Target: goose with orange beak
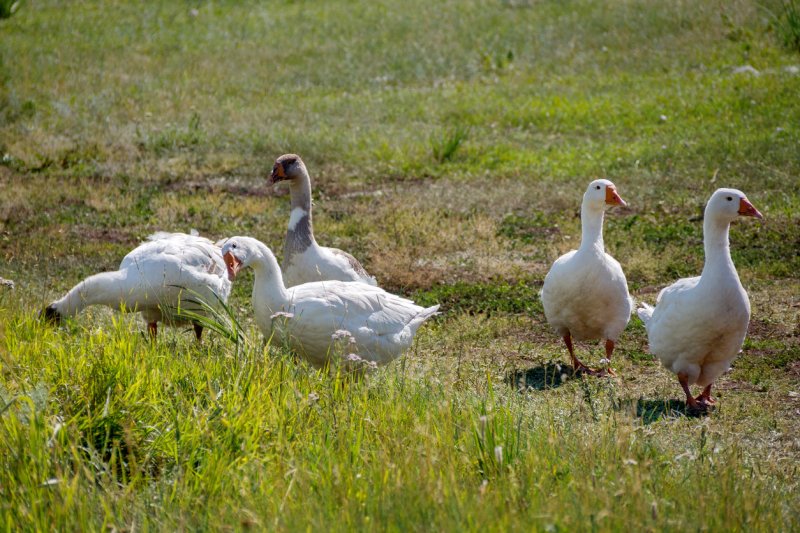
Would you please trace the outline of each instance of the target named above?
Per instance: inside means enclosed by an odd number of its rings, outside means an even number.
[[[243,236],[227,238],[222,247],[222,254],[230,276],[234,278],[241,268],[253,268],[255,276],[252,297],[256,322],[266,338],[273,336],[318,369],[330,363],[332,357],[339,355],[377,366],[386,364],[403,354],[411,345],[417,330],[425,321],[436,314],[439,306],[424,308],[407,299],[364,283],[333,280],[306,283],[287,288],[284,283],[281,270],[271,250],[258,240]],[[335,340],[348,337],[347,354],[336,354]]]
[[[226,266],[229,281],[233,282],[238,274],[241,268],[241,262],[229,249],[223,256],[223,260]]]
[[[711,397],[711,388],[715,379],[728,369],[741,350],[748,328],[750,316],[750,305],[748,296],[740,281],[730,254],[729,239],[729,225],[741,216],[763,219],[762,215],[740,190],[723,188],[716,191],[710,198],[705,208],[703,225],[705,262],[701,276],[681,279],[660,291],[655,308],[643,303],[637,312],[647,328],[650,351],[657,356],[663,365],[676,374],[686,396],[686,403],[690,411],[704,411],[717,402]],[[702,386],[702,393],[696,397],[691,395],[690,385]]]
[[[541,298],[548,323],[563,340],[571,357],[574,371],[594,375],[614,375],[610,362],[616,342],[628,323],[633,307],[633,301],[629,294],[625,275],[619,263],[604,250],[603,235],[603,224],[605,211],[614,206],[627,206],[626,202],[619,195],[614,184],[610,180],[600,179],[590,183],[584,194],[581,209],[582,237],[580,247],[556,259],[545,279],[541,293]],[[605,340],[605,368],[600,370],[589,368],[574,355],[573,340]]]

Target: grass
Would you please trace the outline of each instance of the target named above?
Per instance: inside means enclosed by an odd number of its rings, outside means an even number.
[[[780,4],[780,14],[777,18],[777,28],[785,46],[793,51],[800,52],[800,9],[794,0],[782,0]]]
[[[20,1],[10,0],[2,0],[0,3],[0,19],[8,18],[14,14],[18,9],[20,5]]]
[[[27,2],[0,26],[0,274],[17,284],[0,290],[0,514],[6,529],[309,529],[672,530],[701,529],[796,530],[800,521],[797,478],[800,347],[798,341],[800,120],[798,55],[786,46],[773,16],[787,3],[618,1],[376,2],[156,2],[143,6],[100,0],[65,6],[53,1]],[[282,347],[265,345],[251,320],[249,273],[236,283],[223,328],[196,345],[191,331],[163,329],[158,342],[149,343],[137,318],[95,308],[55,330],[37,321],[36,311],[88,274],[115,268],[122,256],[151,231],[198,231],[213,238],[249,233],[280,252],[290,204],[264,180],[277,154],[301,153],[315,184],[315,228],[320,242],[349,250],[387,287],[426,304],[442,303],[443,314],[424,326],[411,353],[363,381],[326,376],[294,361]],[[578,245],[580,193],[597,176],[613,180],[630,207],[609,212],[605,228],[606,247],[622,264],[636,299],[652,302],[662,286],[702,268],[702,206],[716,186],[740,187],[767,218],[764,224],[744,220],[731,228],[732,255],[752,301],[753,317],[744,352],[718,384],[719,409],[706,418],[685,417],[676,379],[647,354],[644,327],[633,318],[614,353],[617,380],[576,379],[564,372],[566,353],[545,323],[537,293],[552,260]],[[601,359],[601,346],[582,345],[578,353],[591,364]],[[750,64],[759,75],[735,69]]]
[[[431,145],[432,154],[435,160],[439,163],[443,163],[452,160],[458,150],[463,143],[469,136],[469,129],[458,126],[438,136],[432,136],[430,141]]]

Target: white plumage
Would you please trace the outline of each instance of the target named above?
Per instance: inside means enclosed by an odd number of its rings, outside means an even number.
[[[355,258],[349,254],[338,249],[320,246],[315,243],[302,251],[297,252],[288,256],[286,262],[287,273],[284,279],[287,287],[291,287],[312,281],[333,280],[358,282],[373,286],[377,286],[377,281],[364,270]]]
[[[411,346],[416,332],[422,323],[437,312],[439,306],[424,308],[407,299],[387,292],[380,288],[356,282],[324,281],[301,284],[287,289],[284,284],[280,268],[271,250],[258,240],[247,237],[233,237],[225,241],[222,251],[231,276],[235,276],[240,268],[252,267],[255,272],[253,299],[256,321],[266,337],[275,334],[280,342],[286,343],[296,353],[317,367],[322,367],[335,355],[345,356],[353,354],[365,362],[383,365],[398,357]],[[336,338],[342,338],[344,353],[336,354]]]
[[[618,195],[612,182],[603,179],[591,182],[584,195],[581,209],[582,239],[579,249],[571,251],[556,260],[545,278],[541,294],[545,314],[548,322],[558,335],[562,336],[571,356],[574,369],[595,373],[575,357],[571,339],[586,340],[605,339],[607,359],[611,357],[616,341],[628,323],[633,307],[633,301],[629,294],[624,273],[619,263],[605,251],[602,235],[604,212],[609,206],[626,204]]]
[[[746,292],[742,286],[730,255],[728,234],[730,223],[741,215],[763,218],[742,192],[734,189],[718,189],[711,197],[705,209],[704,222],[705,263],[701,276],[682,279],[662,290],[658,296],[656,308],[643,303],[637,312],[647,328],[650,351],[656,355],[665,367],[677,375],[687,397],[687,404],[693,408],[703,408],[715,402],[710,395],[711,385],[718,376],[725,372],[740,351],[746,335],[750,317],[750,303]],[[693,383],[705,388],[697,398],[691,395],[689,388]]]
[[[155,335],[159,321],[173,326],[191,322],[177,315],[179,310],[203,313],[205,308],[197,302],[202,301],[215,308],[227,300],[231,287],[219,247],[207,239],[194,235],[161,232],[151,235],[147,240],[124,257],[117,271],[100,273],[89,277],[78,284],[63,297],[49,305],[44,311],[45,317],[56,322],[67,316],[74,316],[86,307],[92,305],[105,305],[116,309],[140,312],[147,323],[151,334]],[[195,331],[199,339],[202,328],[195,323]]]

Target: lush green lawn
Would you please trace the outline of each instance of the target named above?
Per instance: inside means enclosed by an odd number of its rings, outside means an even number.
[[[91,2],[69,3],[28,0],[0,26],[0,274],[16,281],[16,290],[0,289],[0,501],[5,529],[165,529],[190,528],[562,530],[791,530],[800,528],[797,463],[800,458],[800,215],[800,55],[781,46],[778,1],[525,1]],[[315,182],[317,239],[353,252],[387,289],[443,304],[443,315],[423,328],[413,352],[365,381],[351,382],[315,373],[276,346],[265,347],[250,318],[249,275],[238,281],[232,303],[248,330],[248,343],[237,347],[212,334],[198,347],[188,331],[166,330],[157,343],[147,341],[136,318],[96,309],[55,330],[35,320],[38,309],[90,273],[115,268],[122,256],[153,230],[198,231],[213,238],[248,233],[280,251],[289,212],[288,198],[269,189],[264,179],[275,157],[290,150],[304,156]],[[684,417],[678,382],[647,354],[644,327],[633,318],[615,356],[617,380],[571,379],[565,371],[566,353],[546,326],[537,293],[552,260],[578,244],[580,195],[594,177],[611,178],[630,205],[606,217],[605,245],[621,262],[636,298],[652,302],[661,286],[702,269],[701,206],[717,186],[741,187],[767,220],[738,222],[731,231],[733,257],[754,306],[744,353],[718,384],[719,408],[707,418]],[[586,361],[602,357],[597,346]],[[757,73],[734,70],[749,64]]]

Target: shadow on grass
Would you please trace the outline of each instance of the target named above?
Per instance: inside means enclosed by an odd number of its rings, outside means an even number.
[[[684,417],[691,418],[697,418],[705,416],[713,412],[713,408],[703,411],[697,411],[688,409],[684,401],[672,399],[668,400],[650,400],[641,398],[637,400],[621,400],[619,406],[619,410],[626,411],[641,419],[645,426],[663,419]]]
[[[516,369],[508,373],[505,380],[508,385],[520,391],[529,389],[542,390],[553,389],[559,387],[575,377],[571,368],[568,366],[557,363],[545,363],[538,366],[526,369]]]

